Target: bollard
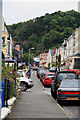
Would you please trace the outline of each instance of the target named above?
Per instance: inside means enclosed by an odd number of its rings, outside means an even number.
[[[5,106],[9,106],[7,104],[7,96],[6,98],[7,94],[7,77],[5,77],[4,81],[5,79],[5,88],[4,99]]]
[[[2,90],[1,95],[1,101],[2,103],[1,108],[5,107],[4,106],[4,99],[5,87],[5,82],[3,81],[1,81],[1,86]]]
[[[6,102],[5,106],[8,107],[8,103],[9,95],[9,90],[10,86],[9,77],[7,77],[9,78],[5,77],[5,104]]]

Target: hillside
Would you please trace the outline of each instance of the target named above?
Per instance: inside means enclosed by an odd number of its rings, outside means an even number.
[[[38,17],[32,20],[27,21],[22,23],[22,22],[16,24],[10,25],[7,26],[7,28],[9,32],[12,35],[13,41],[23,42],[22,43],[23,46],[24,52],[28,52],[28,49],[32,47],[36,48],[35,49],[35,53],[38,54],[42,52],[47,52],[49,48],[53,48],[56,47],[63,42],[63,40],[68,38],[75,30],[75,28],[79,27],[80,25],[80,13],[77,12],[73,10],[68,11],[65,12],[59,11],[51,14],[47,13],[43,16],[39,17]]]

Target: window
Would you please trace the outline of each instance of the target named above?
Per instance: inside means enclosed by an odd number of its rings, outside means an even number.
[[[73,46],[75,46],[75,40],[73,43]]]
[[[54,77],[54,75],[52,74],[48,74],[47,77],[49,78],[50,77]]]
[[[5,44],[5,37],[2,37],[3,44]]]
[[[60,86],[60,87],[65,88],[79,88],[80,86],[80,81],[75,80],[71,81],[72,80],[69,81],[65,80],[67,81],[62,81],[61,85]]]
[[[73,79],[77,78],[76,73],[60,73],[57,75],[57,79],[60,80],[69,79]]]
[[[10,55],[10,42],[8,42],[8,55]]]
[[[75,58],[74,61],[74,68],[79,69],[80,69],[80,58]]]
[[[73,53],[75,53],[75,49],[73,49]]]

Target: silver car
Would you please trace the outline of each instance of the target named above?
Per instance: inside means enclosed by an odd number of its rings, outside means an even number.
[[[34,84],[32,80],[27,78],[28,77],[20,77],[19,80],[21,88],[22,86],[22,91],[26,91],[26,90],[31,88],[35,85]]]
[[[79,101],[80,99],[80,79],[75,79],[73,80],[63,80],[60,85],[57,91],[57,100],[59,103],[64,100],[65,102],[65,100],[68,101],[72,101],[70,100],[75,101],[73,100]]]

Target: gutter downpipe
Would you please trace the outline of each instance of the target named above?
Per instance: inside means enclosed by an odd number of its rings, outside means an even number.
[[[0,0],[0,120],[1,120],[1,90],[2,92],[1,85],[1,74],[2,62],[2,0]]]

